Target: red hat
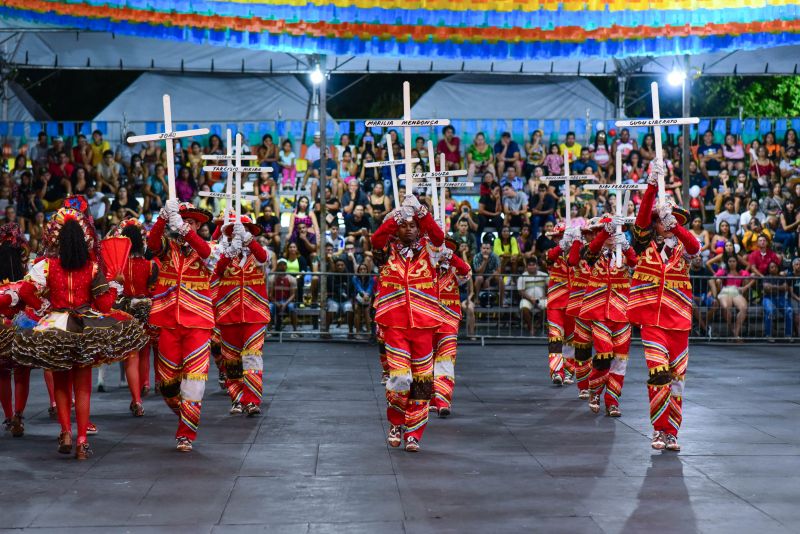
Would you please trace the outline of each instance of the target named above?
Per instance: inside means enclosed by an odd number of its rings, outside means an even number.
[[[457,251],[458,247],[458,243],[450,237],[446,237],[444,241],[444,246],[448,249],[454,252]]]
[[[240,219],[241,224],[254,236],[259,236],[262,232],[262,228],[258,225],[252,222],[249,216],[241,214]],[[235,219],[235,215],[231,214],[228,218],[228,223],[221,227],[226,236],[231,236],[233,229],[233,222]]]
[[[546,233],[546,237],[551,237],[562,234],[566,231],[566,224],[563,222],[558,222],[554,227],[552,231]]]
[[[685,226],[689,222],[690,216],[690,212],[681,206],[673,205],[672,208],[672,215],[676,218],[677,224],[681,226]],[[659,219],[658,211],[654,208],[651,213],[651,222],[654,222]]]
[[[179,208],[179,213],[182,218],[185,219],[189,218],[194,220],[201,225],[210,221],[212,217],[211,213],[201,208],[196,207],[188,202],[181,202]]]

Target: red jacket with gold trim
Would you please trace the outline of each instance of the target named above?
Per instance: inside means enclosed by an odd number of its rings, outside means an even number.
[[[215,325],[214,311],[211,298],[210,283],[211,274],[204,261],[210,254],[210,246],[192,230],[187,233],[185,238],[186,245],[182,246],[172,239],[162,241],[166,222],[159,217],[148,235],[148,247],[155,253],[161,255],[161,265],[157,279],[153,289],[153,300],[150,316],[150,323],[161,328],[175,328],[179,326],[187,328],[213,329]]]
[[[582,256],[583,247],[581,240],[577,240],[572,243],[567,262],[571,269],[569,292],[566,310],[567,314],[574,317],[578,317],[581,309],[583,298],[591,273],[591,268],[588,263]]]
[[[561,246],[557,246],[548,250],[546,256],[547,269],[549,275],[547,293],[547,309],[565,309],[569,299],[572,271],[568,263],[567,258],[569,252],[562,251]]]
[[[679,242],[669,253],[665,262],[662,256],[663,244],[657,245],[651,223],[652,211],[657,191],[656,186],[650,185],[644,195],[634,229],[634,244],[639,254],[638,262],[632,277],[628,310],[630,323],[641,326],[656,326],[667,330],[686,331],[691,330],[693,301],[689,274],[689,257],[699,252],[699,242],[688,230],[679,225],[670,230]]]
[[[421,238],[412,248],[414,252],[410,258],[399,253],[402,247],[398,241],[394,241],[390,248],[388,261],[381,267],[376,303],[375,321],[383,327],[404,328],[438,328],[442,322],[442,311],[439,303],[438,286],[438,278],[436,267],[432,264],[428,248],[428,241],[437,246],[441,246],[444,240],[444,233],[428,212],[418,220]],[[374,249],[383,249],[392,237],[397,233],[398,225],[392,216],[388,216],[372,237],[371,241]]]
[[[440,265],[438,270],[439,274],[439,298],[442,314],[442,323],[438,331],[441,333],[457,333],[462,315],[460,303],[461,303],[459,289],[458,276],[463,277],[471,274],[471,267],[460,257],[454,252],[445,269]]]
[[[635,267],[638,258],[631,246],[624,252],[625,260],[623,266],[618,268],[615,260],[610,253],[603,253],[603,245],[611,235],[604,230],[600,230],[588,246],[587,261],[591,266],[591,272],[583,298],[579,318],[588,321],[601,321],[605,320],[622,323],[628,323],[628,316],[627,309],[630,285],[630,274],[629,267]]]
[[[267,260],[267,254],[263,247],[253,239],[248,246],[250,253],[241,265],[227,256],[221,256],[215,268],[213,287],[213,299],[216,315],[216,324],[230,324],[251,323],[268,324],[271,320],[264,272],[259,264]]]

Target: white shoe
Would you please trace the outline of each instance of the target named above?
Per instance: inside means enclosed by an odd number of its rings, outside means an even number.
[[[239,402],[234,402],[231,407],[229,411],[230,415],[238,415],[243,413],[243,407],[241,403]]]
[[[581,389],[583,390],[579,390],[579,392],[578,399],[583,400],[588,400],[590,396],[590,393],[588,389]]]
[[[664,433],[660,431],[654,431],[651,442],[651,447],[656,450],[662,450],[666,447],[666,443]]]

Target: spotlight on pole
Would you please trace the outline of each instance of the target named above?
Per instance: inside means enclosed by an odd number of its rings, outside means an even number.
[[[314,85],[318,85],[322,83],[323,79],[323,74],[320,69],[319,65],[316,65],[314,69],[310,74],[310,80]]]
[[[686,79],[687,75],[685,71],[677,69],[674,69],[668,74],[667,79],[668,83],[672,86],[678,87],[682,85]]]

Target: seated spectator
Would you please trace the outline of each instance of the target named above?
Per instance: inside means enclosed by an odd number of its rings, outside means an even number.
[[[439,154],[445,154],[445,158],[446,170],[456,170],[461,168],[460,139],[455,136],[455,130],[452,125],[447,125],[442,129],[443,138],[438,141],[436,149],[437,158]]]
[[[743,234],[744,229],[749,227],[751,220],[758,219],[763,224],[766,219],[766,215],[760,211],[758,202],[755,199],[748,201],[747,210],[740,216],[739,233]]]
[[[71,192],[71,183],[67,177],[61,178],[53,177],[49,171],[45,170],[40,177],[36,187],[38,196],[46,212],[56,211],[63,205],[63,201]]]
[[[535,237],[531,230],[531,225],[526,223],[522,225],[520,232],[516,239],[521,258],[525,263],[536,257]]]
[[[347,272],[352,274],[356,272],[357,267],[362,263],[363,258],[363,254],[359,254],[356,249],[355,239],[348,237],[345,242],[344,248],[338,258],[342,259],[345,263]]]
[[[773,233],[767,228],[762,227],[761,223],[757,218],[751,220],[750,224],[743,236],[741,242],[742,247],[746,253],[750,253],[758,249],[757,239],[761,236],[763,236],[767,238],[769,244],[771,244],[773,240]]]
[[[329,185],[325,192],[326,216],[326,224],[329,226],[338,225],[338,216],[341,210],[341,204],[339,199],[333,194],[333,191]],[[319,221],[320,213],[320,202],[315,202],[314,209],[315,216]]]
[[[309,189],[311,194],[312,198],[316,198],[320,183],[321,167],[321,160],[317,158],[309,167],[305,174],[302,189]],[[326,157],[326,177],[333,190],[339,192],[343,190],[343,181],[338,173],[335,160],[330,157]],[[326,151],[329,151],[329,147],[326,147]]]
[[[74,170],[74,166],[70,163],[68,155],[65,151],[60,151],[57,155],[57,161],[49,163],[48,170],[53,178],[60,179],[70,178]]]
[[[780,244],[785,255],[798,252],[798,229],[800,226],[800,217],[794,200],[791,198],[785,201],[783,210],[780,215],[780,226],[775,235],[775,241]]]
[[[607,140],[607,133],[603,130],[601,130],[596,133],[594,144],[589,145],[590,155],[591,159],[596,163],[601,172],[601,177],[610,176],[613,174],[613,163],[611,160],[611,152]]]
[[[716,278],[715,283],[719,286],[718,296],[719,302],[727,323],[728,332],[732,332],[735,339],[741,342],[741,333],[742,327],[747,317],[749,291],[756,281],[752,278],[748,279],[749,275],[747,271],[738,269],[737,260],[732,257],[727,260],[725,268],[719,268],[715,274]],[[737,311],[734,324],[732,312],[734,306]]]
[[[92,148],[84,134],[79,134],[77,140],[77,144],[71,148],[71,159],[75,166],[82,168],[86,171],[91,171],[93,167],[92,163],[93,155]]]
[[[347,189],[341,198],[342,209],[345,214],[345,216],[353,213],[356,206],[360,206],[365,209],[369,204],[369,200],[366,194],[360,190],[360,185],[357,179],[352,178],[347,184]]]
[[[770,159],[767,150],[764,146],[759,146],[756,150],[756,160],[751,163],[750,170],[750,177],[758,180],[759,185],[763,186],[767,179],[768,181],[771,175],[776,172],[776,166],[772,159]]]
[[[498,184],[494,183],[489,194],[480,196],[478,213],[479,225],[478,233],[482,235],[486,228],[492,228],[497,229],[503,226],[503,218],[502,220],[503,209],[501,201],[501,190]]]
[[[546,144],[542,141],[543,131],[536,129],[531,135],[530,141],[525,144],[526,159],[523,169],[524,176],[529,179],[533,175],[534,169],[543,165],[547,152]]]
[[[559,151],[562,156],[569,153],[569,161],[571,165],[579,159],[582,147],[576,141],[576,136],[574,132],[571,131],[566,134],[565,142],[559,145]]]
[[[714,142],[714,136],[712,130],[707,130],[703,135],[702,142],[698,145],[697,155],[700,165],[700,170],[707,178],[712,174],[714,174],[721,170],[724,156],[720,145]]]
[[[158,163],[155,167],[154,173],[143,187],[144,207],[144,211],[157,211],[163,208],[167,199],[168,187],[165,167]]]
[[[700,250],[698,255],[702,257],[702,260],[707,260],[711,254],[712,246],[712,239],[710,234],[704,227],[700,217],[694,217],[691,222],[689,230],[695,237],[700,245]]]
[[[786,149],[783,158],[780,163],[779,168],[781,179],[785,182],[792,179],[800,177],[800,158],[798,158],[798,151],[796,147],[793,146]]]
[[[769,239],[766,235],[762,234],[757,237],[757,249],[752,252],[748,255],[748,259],[750,270],[753,274],[762,276],[767,275],[769,263],[773,262],[781,265],[781,259],[770,247],[770,243]]]
[[[472,267],[475,284],[476,295],[478,299],[477,303],[484,307],[489,307],[492,299],[487,292],[493,286],[499,287],[499,299],[501,306],[505,307],[504,296],[504,284],[499,273],[500,261],[498,257],[492,252],[492,242],[486,241],[482,243],[480,251],[473,259]]]
[[[143,196],[143,188],[146,180],[145,169],[141,157],[136,153],[131,160],[131,166],[128,172],[126,183],[130,190],[134,195]]]
[[[722,169],[717,175],[709,179],[709,188],[713,197],[715,209],[714,210],[715,215],[719,214],[724,208],[724,202],[730,198],[734,201],[734,211],[739,212],[738,206],[741,200],[738,196],[734,197],[733,193],[736,186],[735,182],[731,177],[727,169]]]
[[[129,194],[128,189],[122,186],[118,191],[116,197],[110,205],[110,210],[114,213],[118,213],[121,209],[124,214],[122,218],[131,217],[138,219],[141,213],[139,204],[133,196]]]
[[[544,161],[544,166],[547,171],[547,175],[552,176],[559,176],[562,174],[563,158],[559,150],[559,146],[555,143],[550,143],[549,152]]]
[[[789,292],[790,283],[785,276],[781,276],[779,263],[769,262],[768,271],[763,281],[763,292],[762,303],[764,310],[764,328],[766,337],[772,340],[772,324],[778,309],[782,310],[784,314],[784,337],[792,337],[793,319],[794,312]]]
[[[107,194],[115,194],[119,188],[121,183],[121,176],[123,173],[123,166],[114,160],[114,154],[110,149],[104,152],[102,161],[97,166],[95,170],[97,189],[99,192]]]
[[[303,222],[311,233],[315,235],[319,235],[319,228],[316,216],[314,212],[310,210],[310,202],[307,196],[300,196],[295,203],[295,209],[290,218],[288,232],[291,240],[295,239],[298,233],[297,224]]]
[[[95,183],[83,167],[77,167],[74,172],[70,180],[72,193],[73,194],[85,195],[88,186]]]
[[[587,147],[583,147],[581,150],[579,159],[571,164],[571,172],[577,175],[580,174],[585,174],[589,175],[598,173],[599,165],[590,158],[590,152]]]
[[[642,140],[642,144],[639,149],[639,153],[642,160],[643,167],[647,169],[656,156],[655,139],[653,133],[647,133]],[[668,156],[665,153],[665,158]]]
[[[384,193],[384,184],[377,181],[368,197],[367,213],[372,223],[372,230],[375,231],[383,221],[384,217],[391,211],[391,200],[389,196]]]
[[[524,188],[525,184],[524,179],[520,176],[518,174],[515,167],[512,166],[507,169],[507,175],[500,179],[499,183],[502,186],[509,184],[515,191],[522,192]],[[449,189],[445,189],[445,191],[449,191]]]
[[[537,236],[541,227],[548,221],[555,222],[555,211],[557,199],[554,195],[550,193],[546,184],[540,183],[538,187],[538,191],[536,195],[531,197],[528,204],[530,216],[531,232],[533,236]]]
[[[287,139],[282,144],[282,149],[276,164],[279,166],[281,175],[281,184],[282,188],[296,188],[296,175],[297,177],[296,163],[297,157],[293,150],[292,142]]]
[[[369,248],[368,240],[372,226],[369,216],[365,214],[364,206],[360,205],[356,205],[352,213],[345,216],[345,231],[346,237],[354,239],[360,248]]]
[[[740,143],[738,143],[734,135],[728,132],[725,137],[722,149],[724,160],[724,167],[732,174],[737,175],[745,170],[745,156],[744,149]]]
[[[273,169],[272,175],[277,178],[281,170],[281,168],[278,163],[279,159],[279,148],[274,142],[272,135],[267,133],[262,136],[262,142],[259,148],[263,148],[259,157],[260,166],[269,167]]]
[[[553,221],[546,221],[543,226],[541,231],[536,238],[536,255],[541,266],[546,259],[545,255],[547,251],[556,246],[556,242],[551,239],[548,234],[551,234],[554,228],[555,224]]]
[[[354,320],[357,337],[360,337],[363,332],[368,335],[372,333],[371,316],[371,307],[375,292],[375,278],[370,273],[366,264],[362,264],[357,265],[356,273],[352,278],[352,283],[354,295]]]
[[[332,254],[338,254],[344,251],[345,247],[345,238],[340,235],[340,229],[338,225],[334,225],[329,227],[327,234],[326,241],[326,245],[331,245],[332,248],[331,251]]]
[[[718,234],[720,231],[722,222],[727,222],[732,236],[739,233],[740,216],[734,209],[735,204],[733,199],[729,197],[725,200],[724,204],[725,210],[717,215],[715,220],[715,224]]]
[[[782,187],[780,183],[776,183],[771,187],[771,192],[769,197],[763,199],[761,209],[766,216],[777,216],[782,212],[784,200],[782,192]]]
[[[722,247],[718,247],[719,252],[706,260],[706,266],[714,272],[721,268],[724,268],[727,263],[728,258],[732,257],[737,259],[737,264],[740,269],[749,269],[749,263],[746,256],[742,254],[743,250],[738,244],[735,244],[731,241],[725,241]]]
[[[500,265],[499,270],[501,274],[506,273],[509,267],[512,274],[516,274],[520,258],[519,250],[517,240],[511,234],[509,226],[503,226],[498,237],[495,238],[493,244],[493,252],[500,260]]]
[[[327,332],[334,320],[341,313],[345,314],[348,327],[348,338],[352,338],[354,325],[353,308],[351,288],[351,277],[347,275],[346,263],[343,259],[339,258],[334,261],[334,274],[328,277],[327,284],[327,313],[326,328],[322,331]]]
[[[517,280],[517,290],[520,298],[519,305],[522,314],[523,324],[528,330],[530,336],[535,336],[535,319],[537,315],[544,315],[546,307],[547,282],[548,278],[547,273],[540,273],[537,259],[534,257],[527,261],[525,274],[521,275]]]
[[[107,228],[106,217],[110,210],[110,203],[106,195],[97,191],[93,185],[89,185],[85,196],[88,203],[89,211],[94,220],[95,224],[103,235]]]
[[[689,273],[694,304],[693,311],[696,322],[696,331],[699,335],[711,337],[710,325],[714,311],[717,306],[717,297],[716,287],[712,280],[715,274],[708,266],[704,264],[700,255],[695,255],[692,259],[690,264]]]
[[[623,183],[638,183],[644,179],[645,175],[645,169],[642,163],[641,156],[638,150],[633,150],[629,152],[628,157],[623,164]]]
[[[289,314],[292,326],[294,332],[298,330],[295,300],[297,295],[297,282],[294,277],[287,274],[287,259],[281,257],[277,262],[275,272],[270,276],[269,291],[270,306],[272,319],[271,326],[275,331],[281,331],[283,319],[286,313]],[[294,333],[292,337],[297,337]]]
[[[469,215],[468,206],[466,211],[462,211],[455,225],[455,230],[452,234],[452,237],[457,244],[465,244],[467,247],[467,253],[470,258],[476,253],[476,243],[477,243],[475,234],[471,231],[470,224],[472,221]]]
[[[38,174],[42,169],[46,169],[49,163],[48,156],[48,151],[49,149],[47,141],[47,134],[43,131],[38,133],[36,145],[31,145],[29,157],[32,164],[32,168],[34,173]]]
[[[198,191],[198,187],[193,177],[189,168],[184,166],[180,168],[176,177],[175,186],[177,197],[182,202],[191,202]]]
[[[110,143],[103,139],[103,133],[98,129],[92,133],[92,141],[90,145],[92,152],[92,161],[91,163],[93,167],[97,167],[102,161],[105,153],[111,149]]]
[[[341,158],[338,162],[338,166],[337,167],[339,176],[346,182],[358,175],[358,167],[354,160],[350,151],[348,150],[343,153]]]
[[[780,157],[782,147],[776,141],[775,133],[770,131],[765,134],[762,146],[766,151],[768,158],[774,162],[778,161]]]
[[[473,143],[467,150],[466,156],[468,167],[468,178],[471,179],[477,172],[480,176],[487,172],[495,175],[495,160],[493,151],[491,146],[486,143],[485,136],[481,131],[475,135]]]
[[[520,156],[521,151],[519,145],[513,141],[509,132],[503,132],[499,141],[494,145],[494,152],[496,163],[497,176],[502,176],[507,168],[514,167],[517,176],[522,175],[522,160]]]
[[[364,164],[372,162],[376,159],[375,158],[372,152],[366,152],[363,156],[358,175],[362,190],[366,192],[372,192],[377,183],[383,184],[384,188],[384,193],[388,194],[392,187],[387,187],[380,173],[378,168],[368,167]]]
[[[268,202],[263,208],[262,212],[256,220],[256,224],[260,226],[262,230],[262,234],[266,239],[269,245],[275,250],[280,250],[281,229],[280,220],[274,213],[272,205]]]
[[[511,184],[507,183],[502,187],[502,193],[503,197],[502,201],[504,216],[504,226],[513,226],[518,228],[528,221],[527,215],[528,199],[524,192],[514,190]]]
[[[30,250],[35,253],[41,253],[40,247],[45,232],[46,222],[44,211],[43,211],[38,211],[33,215],[32,222],[27,227],[27,231],[29,236]]]
[[[310,264],[312,256],[318,251],[317,234],[310,232],[305,221],[301,221],[297,223],[295,228],[296,232],[291,240],[292,242],[296,243],[300,255]]]
[[[611,162],[613,164],[615,160],[617,151],[622,151],[622,160],[625,161],[628,159],[631,152],[638,149],[638,142],[630,137],[630,132],[628,128],[622,128],[617,139],[612,143]]]

